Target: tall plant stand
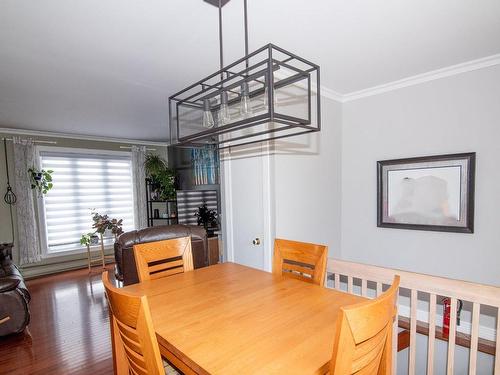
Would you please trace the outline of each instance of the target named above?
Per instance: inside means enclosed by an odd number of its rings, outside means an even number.
[[[103,234],[100,233],[100,245],[99,256],[97,257],[92,257],[89,244],[86,245],[87,249],[87,252],[88,270],[90,274],[92,265],[102,264],[102,269],[105,269],[106,267],[105,263],[106,259],[111,259],[115,260],[113,255],[105,255],[103,238]],[[116,240],[116,235],[115,238]]]
[[[114,255],[105,255],[104,246],[103,234],[101,232],[100,235],[100,249],[102,264],[102,268],[105,269],[105,260],[108,259],[114,260]],[[114,238],[116,243],[117,236],[115,234]]]
[[[101,261],[104,269],[104,261],[102,257],[102,251],[101,254],[97,257],[93,257],[90,250],[90,245],[86,244],[87,250],[87,257],[88,269],[89,275],[91,272],[91,267],[94,265],[101,264]]]

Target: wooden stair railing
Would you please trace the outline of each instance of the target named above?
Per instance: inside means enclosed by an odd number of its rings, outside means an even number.
[[[385,285],[390,285],[395,274],[401,276],[400,289],[409,290],[409,317],[400,316],[393,328],[393,373],[396,373],[397,363],[397,351],[408,348],[408,375],[415,375],[416,369],[416,342],[417,334],[428,335],[427,356],[427,375],[433,375],[434,369],[435,340],[448,341],[446,374],[454,375],[455,353],[456,345],[470,348],[469,355],[469,375],[476,375],[478,351],[495,356],[494,375],[500,375],[500,288],[492,286],[392,269],[334,259],[330,258],[327,265],[327,279],[326,286],[368,297],[374,297],[381,294]],[[494,341],[479,337],[480,305],[492,306],[497,309],[496,328],[496,336]],[[436,320],[437,296],[450,297],[450,324],[448,337],[443,336],[442,327],[438,326]],[[467,334],[457,331],[457,303],[458,299],[472,303],[471,332]],[[424,293],[429,296],[428,322],[417,321],[418,292]],[[369,289],[369,281],[374,286]]]

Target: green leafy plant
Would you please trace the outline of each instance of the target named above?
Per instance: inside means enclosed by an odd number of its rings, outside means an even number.
[[[83,234],[80,239],[80,244],[86,246],[90,246],[92,243],[92,236],[94,236],[95,232],[94,233],[90,232],[89,233]]]
[[[99,234],[104,235],[107,230],[111,231],[112,234],[116,237],[123,233],[122,224],[123,226],[123,219],[110,219],[108,215],[102,215],[92,210],[92,216],[93,224],[92,228]]]
[[[153,154],[147,154],[145,158],[144,166],[146,171],[146,175],[149,177],[160,174],[161,172],[167,168],[167,164],[165,160],[161,157],[159,155]]]
[[[151,186],[152,192],[156,193],[157,199],[166,200],[175,198],[175,173],[172,169],[168,168],[166,161],[158,155],[152,154],[148,154],[144,164],[146,172],[146,175]]]
[[[218,223],[217,221],[218,217],[217,211],[208,209],[207,205],[205,202],[202,206],[198,207],[198,209],[194,214],[197,218],[197,224],[199,225],[203,225],[206,230],[209,227],[216,227]]]
[[[28,171],[30,178],[31,189],[38,191],[38,195],[41,196],[47,194],[49,190],[53,188],[52,176],[53,170],[45,170],[43,169],[39,170],[34,167],[28,169]]]

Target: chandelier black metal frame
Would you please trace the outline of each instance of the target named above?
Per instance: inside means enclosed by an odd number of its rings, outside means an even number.
[[[169,97],[169,119],[171,144],[179,146],[200,147],[209,144],[216,145],[221,149],[321,131],[320,66],[273,44],[266,45],[248,54],[248,37],[247,0],[244,1],[245,37],[245,56],[227,66],[223,66],[222,20],[222,8],[229,0],[204,0],[219,8],[220,70],[202,79]]]

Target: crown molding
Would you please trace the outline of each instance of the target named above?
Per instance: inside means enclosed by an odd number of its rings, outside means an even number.
[[[164,147],[168,146],[168,142],[159,142],[151,141],[137,140],[122,138],[111,138],[96,136],[74,134],[53,132],[22,129],[8,128],[0,127],[0,133],[5,134],[9,134],[31,136],[41,137],[60,138],[91,141],[117,143],[137,145],[153,146]]]
[[[344,95],[341,94],[335,91],[324,86],[321,86],[320,89],[320,93],[321,97],[329,98],[329,99],[342,103],[346,100],[344,100]]]
[[[491,56],[470,61],[431,71],[402,79],[384,84],[353,92],[341,95],[340,102],[347,102],[392,91],[399,89],[424,83],[481,69],[486,68],[500,64],[500,54],[496,54]]]

